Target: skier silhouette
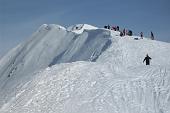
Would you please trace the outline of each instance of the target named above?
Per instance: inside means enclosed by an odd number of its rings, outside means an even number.
[[[147,54],[143,61],[143,64],[146,60],[146,65],[150,65],[150,61],[151,59],[148,54]]]

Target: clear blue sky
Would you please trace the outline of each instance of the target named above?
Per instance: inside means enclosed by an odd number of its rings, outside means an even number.
[[[21,42],[29,38],[29,37],[40,25],[45,23],[49,24],[52,23],[61,25],[66,27],[73,24],[84,23],[90,24],[98,27],[102,27],[107,24],[114,25],[118,25],[122,28],[128,28],[132,30],[138,35],[142,30],[145,36],[149,36],[151,30],[152,30],[157,40],[165,41],[170,43],[170,0],[0,0],[0,55],[4,54],[9,50]]]

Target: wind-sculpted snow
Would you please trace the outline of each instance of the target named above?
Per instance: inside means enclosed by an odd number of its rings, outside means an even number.
[[[70,37],[71,40],[69,44],[68,43],[69,47],[65,48],[60,54],[56,56],[50,64],[49,66],[54,65],[60,63],[67,62],[84,61],[94,61],[99,57],[101,53],[107,49],[111,44],[110,36],[109,32],[103,31],[105,30],[97,29],[99,30],[84,31],[81,35],[77,35],[77,36],[72,38]]]
[[[67,28],[67,30],[73,32],[77,34],[79,34],[83,33],[84,30],[94,30],[99,28],[86,24],[75,24],[77,25],[73,25]]]
[[[52,24],[53,25],[48,25],[44,24],[33,34],[31,39],[11,50],[5,57],[1,59],[0,64],[0,113],[138,113],[170,113],[170,57],[170,44],[153,40],[150,40],[146,38],[139,40],[133,40],[138,36],[128,36],[120,37],[119,32],[103,29],[101,29],[84,24],[80,24],[72,26],[67,29],[61,26]],[[145,66],[143,60],[147,52],[152,59],[150,66]]]

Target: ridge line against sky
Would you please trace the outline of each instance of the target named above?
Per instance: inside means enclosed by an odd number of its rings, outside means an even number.
[[[102,27],[107,24],[114,25],[119,25],[121,29],[126,28],[131,29],[138,36],[140,32],[144,32],[144,36],[150,37],[150,31],[154,31],[153,32],[157,40],[168,42],[170,42],[170,29],[169,25],[170,15],[169,16],[170,10],[170,1],[168,0],[118,0],[100,0],[102,1],[94,0],[88,0],[84,1],[76,0],[35,0],[0,0],[0,56],[4,55],[9,50],[21,42],[29,38],[33,32],[35,32],[37,28],[41,25],[45,23],[50,24],[58,24],[67,27],[74,24],[85,23],[93,25],[98,27]]]

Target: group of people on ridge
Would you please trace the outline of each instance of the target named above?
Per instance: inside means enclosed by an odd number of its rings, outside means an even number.
[[[151,32],[151,38],[150,36],[151,40],[154,40],[154,36],[152,30]],[[143,32],[141,32],[140,35],[141,39],[143,39]]]
[[[121,37],[126,35],[130,36],[134,35],[133,34],[132,30],[128,30],[124,28],[122,32],[119,27],[120,26],[112,26],[112,27],[109,25],[104,26],[105,29],[114,30],[115,31],[119,31],[120,33],[120,35]],[[143,61],[143,63],[146,62],[146,65],[150,65],[150,61],[152,58],[148,56],[150,55],[147,54]],[[154,36],[152,30],[151,32],[151,38],[150,36],[151,40],[154,40]],[[141,39],[143,39],[143,32],[141,32],[140,35]]]
[[[120,36],[126,36],[124,35],[132,36],[133,35],[132,30],[124,29],[122,30],[124,31],[121,31],[119,26],[112,26],[108,25],[103,27],[106,29],[111,29],[109,30],[119,31],[120,32]]]
[[[103,27],[106,29],[111,29],[109,30],[119,31],[120,33],[120,35],[121,37],[126,35],[130,36],[134,35],[133,34],[132,30],[129,30],[124,28],[122,32],[119,27],[120,26],[110,26],[109,24]],[[151,32],[151,38],[150,36],[151,40],[154,40],[154,36],[152,30]],[[140,32],[140,36],[142,40],[143,38],[143,32]]]

